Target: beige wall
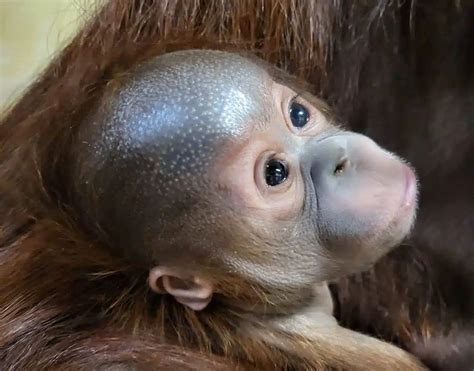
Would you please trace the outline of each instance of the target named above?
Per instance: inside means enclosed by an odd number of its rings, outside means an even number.
[[[92,8],[93,0],[0,0],[0,109],[16,98],[63,43],[68,40]]]

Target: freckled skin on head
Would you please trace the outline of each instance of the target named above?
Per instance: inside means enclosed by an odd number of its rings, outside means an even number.
[[[116,216],[124,211],[128,214],[119,223],[126,229],[125,223],[138,224],[135,228],[157,230],[152,224],[158,220],[171,218],[164,209],[187,208],[186,204],[193,203],[192,196],[196,192],[201,193],[215,181],[208,177],[215,161],[232,142],[241,142],[250,135],[251,128],[267,121],[271,81],[264,70],[244,58],[231,54],[212,51],[185,51],[161,56],[134,70],[99,117],[93,119],[83,141],[87,146],[86,151],[92,151],[94,161],[107,162],[107,168],[114,172],[98,182],[112,183],[97,186],[94,191],[115,199],[107,201],[108,205],[117,205],[109,212]]]
[[[311,289],[314,284],[367,268],[407,234],[414,220],[416,204],[416,182],[413,172],[395,156],[383,150],[365,136],[343,131],[332,125],[318,101],[308,95],[299,96],[289,87],[275,81],[269,72],[249,59],[233,54],[215,51],[191,50],[162,55],[133,70],[116,91],[112,92],[79,133],[78,189],[82,202],[98,213],[99,224],[114,240],[115,244],[136,255],[150,257],[154,264],[167,267],[156,270],[158,277],[171,266],[196,273],[203,264],[218,264],[224,272],[241,275],[247,281],[270,287],[284,287],[288,290]],[[168,289],[156,286],[154,291],[173,290],[170,283]]]
[[[137,69],[123,86],[110,108],[110,113],[102,132],[103,136],[100,150],[107,153],[114,152],[129,159],[134,156],[140,166],[140,156],[148,156],[154,164],[159,158],[159,170],[160,177],[153,180],[158,193],[167,194],[173,190],[177,181],[184,183],[193,179],[189,174],[201,174],[211,167],[214,160],[222,149],[223,143],[230,140],[240,141],[248,132],[250,126],[266,121],[269,91],[269,79],[265,77],[266,72],[246,59],[225,53],[207,52],[195,53],[188,51],[164,55]],[[254,79],[261,74],[262,78]]]

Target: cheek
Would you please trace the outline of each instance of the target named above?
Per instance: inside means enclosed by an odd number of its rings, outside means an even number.
[[[289,220],[298,216],[303,209],[304,195],[304,189],[301,179],[293,179],[291,185],[283,191],[274,191],[270,189],[265,193],[256,185],[253,172],[249,174],[239,174],[239,176],[226,179],[226,187],[230,190],[231,204],[235,207],[247,210],[249,215],[252,219],[279,220]]]
[[[303,181],[300,174],[296,174],[291,181],[291,185],[283,192],[279,192],[272,194],[268,194],[265,196],[263,201],[265,205],[262,207],[262,211],[266,213],[270,219],[281,220],[291,220],[298,219],[301,215],[305,198],[305,193]]]

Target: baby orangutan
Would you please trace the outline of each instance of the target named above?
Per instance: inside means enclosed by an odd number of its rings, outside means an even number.
[[[332,315],[333,303],[326,282],[367,268],[402,241],[412,226],[416,212],[417,182],[414,173],[405,163],[364,136],[342,130],[332,123],[328,109],[322,102],[297,88],[286,86],[277,73],[258,62],[236,54],[207,50],[185,50],[158,56],[110,82],[99,104],[78,127],[66,158],[69,162],[68,203],[78,216],[79,224],[112,252],[147,274],[148,292],[144,297],[136,285],[120,296],[111,286],[100,295],[117,299],[107,313],[93,318],[110,329],[119,328],[129,334],[152,334],[158,344],[168,344],[224,357],[231,365],[247,369],[295,369],[420,370],[424,367],[408,353],[392,345],[339,326]],[[122,361],[125,368],[142,369],[134,362]]]

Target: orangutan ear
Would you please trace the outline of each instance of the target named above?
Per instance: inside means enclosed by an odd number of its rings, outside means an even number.
[[[213,292],[213,287],[211,283],[206,280],[196,276],[186,276],[176,269],[160,266],[150,269],[148,280],[150,288],[155,292],[161,294],[170,294],[180,303],[196,311],[202,310],[208,305],[212,298]]]

